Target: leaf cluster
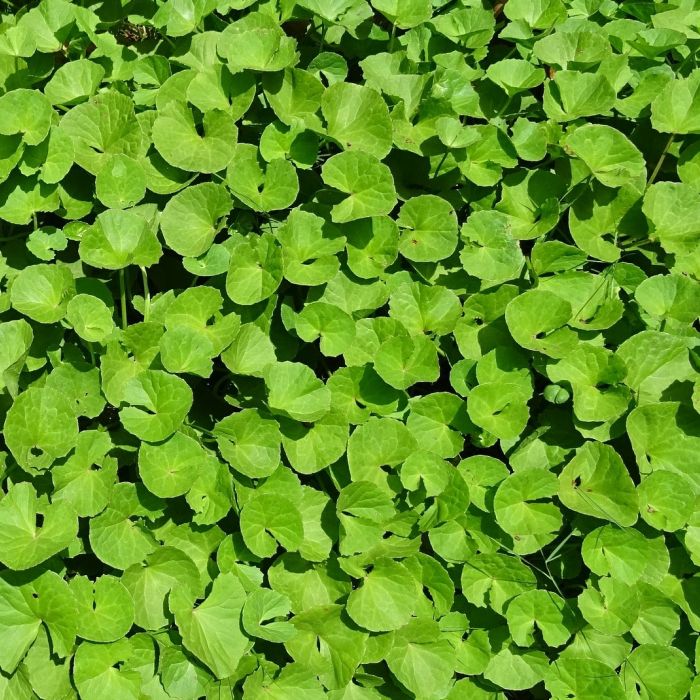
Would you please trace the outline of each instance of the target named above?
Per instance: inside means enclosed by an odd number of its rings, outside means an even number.
[[[700,697],[700,94],[699,0],[137,0],[4,2],[0,33],[0,697],[21,700],[263,700],[493,700],[517,697],[592,700],[681,700]]]

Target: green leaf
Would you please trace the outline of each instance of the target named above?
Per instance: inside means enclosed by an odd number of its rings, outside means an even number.
[[[532,687],[542,680],[546,672],[547,657],[541,651],[522,651],[506,646],[493,656],[484,672],[484,677],[499,686],[512,690],[524,690]]]
[[[698,284],[695,280],[679,275],[655,275],[642,281],[635,291],[635,299],[640,306],[647,314],[662,320],[673,320],[685,324],[691,324],[700,314],[700,305],[698,291]]]
[[[661,696],[674,700],[679,700],[686,697],[691,685],[693,674],[689,666],[687,657],[677,648],[646,644],[638,647],[631,653],[624,666],[624,671],[622,675],[623,682],[628,693],[634,692],[639,687],[639,697],[646,699]]]
[[[578,597],[579,608],[583,616],[589,624],[597,630],[609,635],[622,635],[633,626],[637,620],[640,610],[637,588],[628,585],[614,578],[604,577],[598,581],[596,586],[591,581],[585,590]]]
[[[286,551],[296,551],[302,543],[304,534],[303,525],[299,511],[292,501],[286,498],[271,494],[261,494],[246,503],[241,512],[240,521],[241,532],[248,548],[256,555],[262,557],[272,556],[277,550],[280,544]]]
[[[563,504],[572,510],[592,516],[599,519],[609,520],[620,526],[631,526],[636,522],[638,515],[638,500],[634,485],[620,456],[610,445],[589,441],[576,451],[575,455],[562,471],[559,477],[559,497]]]
[[[51,102],[45,95],[38,91],[24,88],[19,88],[5,93],[0,98],[0,134],[6,135],[21,134],[24,142],[29,145],[37,145],[45,139],[50,130],[53,113]]]
[[[334,223],[345,223],[360,219],[388,214],[396,205],[397,197],[391,170],[372,155],[362,151],[347,151],[333,156],[324,163],[322,170],[322,176],[324,183],[348,195],[344,200],[333,206],[331,214]]]
[[[557,536],[562,524],[562,516],[557,506],[549,500],[558,492],[557,476],[544,469],[529,469],[513,473],[500,483],[494,497],[493,507],[497,522],[503,530],[512,536],[515,542],[514,551],[525,554],[535,551]]]
[[[271,410],[284,416],[304,422],[315,422],[327,414],[330,409],[330,392],[321,380],[316,377],[311,369],[303,364],[295,362],[277,362],[267,366],[264,375],[266,384],[268,388],[268,403]]]
[[[512,222],[510,217],[497,211],[477,211],[472,213],[461,229],[461,237],[465,245],[460,252],[460,259],[466,271],[472,276],[497,283],[501,283],[518,277],[525,261],[518,243],[512,236]]]
[[[55,460],[66,455],[73,447],[78,437],[78,422],[69,398],[55,389],[44,387],[31,387],[16,398],[6,416],[3,428],[4,438],[11,453],[21,467],[31,472],[42,471],[51,467]]]
[[[314,286],[326,283],[337,274],[340,266],[336,254],[343,249],[345,239],[338,234],[336,227],[319,216],[295,207],[289,214],[285,222],[277,231],[277,237],[282,247],[283,274],[286,279],[294,284]]]
[[[429,20],[432,14],[432,8],[429,0],[408,0],[406,3],[399,0],[373,0],[372,4],[375,9],[383,15],[393,24],[402,29],[409,29],[417,26]]]
[[[162,214],[160,224],[166,244],[180,256],[199,257],[209,250],[219,229],[219,221],[231,211],[231,200],[224,187],[211,183],[203,183],[186,188],[178,193],[168,201]]]
[[[200,578],[198,569],[189,556],[178,548],[165,546],[158,548],[146,557],[143,562],[136,563],[124,571],[122,582],[133,600],[134,610],[134,620],[139,627],[148,630],[157,630],[167,625],[169,621],[166,602],[168,594],[176,588],[182,592],[193,595],[200,590]]]
[[[461,585],[463,594],[468,601],[478,607],[490,606],[495,612],[502,613],[507,603],[516,596],[536,588],[536,580],[533,571],[516,557],[503,554],[480,553],[469,557],[462,570],[461,579]]]
[[[253,210],[266,212],[288,208],[293,204],[297,196],[299,187],[296,171],[292,163],[282,158],[277,158],[267,163],[262,160],[258,148],[252,144],[238,143],[227,169],[226,182],[233,195]]]
[[[19,376],[23,368],[33,340],[33,332],[31,326],[23,319],[12,321],[7,321],[0,324],[0,376],[3,384],[14,399],[17,395]]]
[[[155,147],[165,161],[170,165],[185,171],[213,173],[225,169],[234,155],[238,132],[237,127],[229,114],[222,110],[209,110],[202,116],[201,126],[196,123],[193,115],[189,108],[176,102],[171,102],[160,110],[153,124],[152,135]],[[203,133],[198,130],[198,125]]]
[[[551,665],[545,677],[545,685],[552,697],[563,698],[572,695],[583,700],[592,700],[596,698],[605,697],[614,700],[623,700],[626,696],[620,679],[604,662],[591,658],[560,658],[556,663]]]
[[[322,94],[321,109],[327,124],[327,134],[346,151],[362,151],[381,160],[390,152],[392,141],[392,127],[388,108],[379,93],[368,87],[343,82],[332,85]]]
[[[156,263],[162,255],[162,248],[146,217],[134,210],[109,209],[98,216],[94,224],[86,230],[80,240],[79,251],[83,260],[94,267],[116,270],[122,269],[132,264],[148,267]]]
[[[69,505],[62,503],[49,504],[45,501],[40,501],[33,487],[29,483],[21,482],[10,488],[7,494],[0,502],[0,543],[2,547],[0,554],[0,561],[9,568],[15,570],[24,570],[36,566],[69,546],[76,536],[78,524],[76,513]]]
[[[348,438],[348,424],[342,415],[332,411],[328,415],[316,422],[310,427],[294,421],[282,419],[281,423],[282,443],[286,457],[291,465],[297,472],[307,474],[318,472],[341,458],[345,452]]]
[[[317,605],[295,616],[292,621],[297,631],[296,636],[285,645],[294,658],[302,662],[305,666],[315,668],[318,675],[328,687],[338,689],[329,692],[331,696],[345,688],[352,687],[351,681],[363,659],[368,635],[353,625],[340,605]]]
[[[512,0],[512,5],[504,8],[504,13],[510,20],[521,21],[533,29],[547,29],[560,22],[566,17],[566,9],[562,0],[538,0],[534,3],[527,0]]]
[[[52,654],[51,645],[46,628],[41,627],[33,644],[22,661],[23,671],[11,677],[17,680],[25,678],[35,692],[47,696],[64,697],[69,696],[72,691],[70,672],[70,664]]]
[[[584,162],[596,179],[604,185],[610,187],[620,187],[629,185],[642,192],[646,177],[646,166],[641,152],[620,131],[605,125],[587,124],[570,133],[565,142],[565,147]]]
[[[700,72],[695,70],[686,77],[677,77],[667,82],[665,86],[654,98],[651,105],[651,121],[655,130],[662,132],[676,134],[686,134],[698,132],[700,128],[700,96],[697,91],[700,84]]]
[[[586,73],[569,70],[561,70],[556,73],[555,79],[548,80],[545,84],[543,107],[548,117],[558,122],[572,121],[577,119],[606,113],[614,105],[616,94],[607,78],[601,73]]]
[[[516,644],[523,647],[532,646],[534,642],[533,633],[536,627],[540,632],[546,644],[552,647],[559,647],[566,643],[570,637],[575,627],[576,617],[574,609],[568,606],[566,601],[556,594],[549,591],[539,589],[525,592],[519,595],[510,602],[506,611],[506,616],[509,630]]]
[[[98,297],[87,294],[78,294],[68,301],[66,309],[66,318],[80,337],[88,342],[95,342],[104,343],[115,329],[112,310]]]
[[[553,293],[545,290],[533,289],[521,294],[508,303],[505,313],[505,319],[512,337],[521,347],[543,353],[551,357],[564,357],[573,349],[577,341],[576,335],[566,325],[572,317],[573,311],[570,304]]]
[[[111,155],[120,154],[134,157],[140,154],[144,138],[143,132],[136,118],[134,105],[130,97],[114,90],[110,90],[91,97],[88,102],[75,106],[61,118],[60,128],[73,142],[76,163],[95,176]]]
[[[700,195],[689,186],[682,183],[658,182],[647,188],[642,209],[651,225],[651,238],[659,242],[665,251],[678,257],[682,271],[689,270],[696,274],[700,263],[697,254],[697,240],[700,235],[697,222],[696,214],[700,209]]]
[[[609,525],[605,525],[590,532],[584,539],[581,552],[584,563],[596,574],[600,576],[608,575],[629,585],[633,585],[641,580],[654,584],[659,584],[668,571],[670,560],[662,537],[645,535],[633,529],[622,530]]]
[[[610,46],[605,35],[592,23],[584,23],[578,26],[574,24],[570,30],[565,25],[558,30],[537,41],[534,47],[534,53],[539,60],[546,64],[554,64],[565,69],[570,64],[580,67],[596,65],[606,58],[610,53]]]
[[[124,637],[134,623],[134,604],[129,592],[117,577],[107,575],[98,577],[94,582],[83,576],[74,577],[70,582],[70,588],[76,599],[79,613],[77,617],[77,634],[81,638],[97,642],[112,642]]]
[[[229,415],[216,424],[214,431],[221,454],[234,469],[251,478],[260,478],[270,476],[280,464],[280,446],[282,437],[278,423],[273,419],[266,416],[256,409],[245,409],[239,412]]]
[[[457,661],[454,649],[448,640],[440,634],[438,624],[432,621],[415,620],[397,632],[394,639],[394,643],[386,659],[388,667],[401,684],[418,697],[433,698],[443,697],[452,684],[453,675]]]
[[[46,95],[53,105],[72,105],[86,100],[95,94],[105,75],[105,69],[97,63],[88,59],[79,59],[66,63],[57,70],[44,88]]]
[[[671,532],[681,529],[692,515],[695,500],[693,495],[686,490],[686,481],[679,475],[671,471],[659,470],[646,475],[637,487],[641,518],[655,529]]]
[[[115,154],[107,158],[97,174],[95,185],[97,198],[108,208],[123,209],[134,206],[145,197],[147,181],[145,173],[139,162],[133,158],[122,154]]]
[[[148,500],[148,492],[139,484],[138,488],[130,482],[122,482],[115,485],[112,491],[109,506],[97,516],[90,520],[89,542],[91,549],[98,558],[111,567],[123,570],[145,559],[156,547],[155,538],[140,518],[145,515],[154,516],[149,506],[159,504],[152,495]]]
[[[361,586],[351,592],[346,603],[347,612],[354,622],[365,629],[375,632],[396,630],[408,623],[414,610],[417,594],[417,582],[403,564],[389,559],[379,559],[372,566],[370,571],[364,576]]]
[[[80,517],[94,516],[103,511],[108,504],[117,474],[117,460],[107,455],[114,446],[108,434],[94,430],[85,430],[78,433],[74,452],[66,459],[52,467],[51,474],[55,490],[55,502],[64,501],[71,505]]]
[[[545,73],[528,62],[520,59],[505,59],[490,65],[486,72],[488,78],[500,86],[510,94],[532,89],[540,85],[544,81]],[[541,48],[541,40],[536,46]]]
[[[66,314],[68,303],[75,294],[75,283],[69,268],[61,264],[50,265],[46,264],[26,266],[14,279],[10,292],[10,297],[12,305],[17,311],[33,320],[43,324],[54,323],[63,319]]]
[[[164,441],[156,444],[143,443],[139,449],[138,461],[139,473],[144,484],[152,494],[162,498],[172,498],[186,494],[202,469],[202,465],[213,458],[197,441],[181,432],[176,432]]]
[[[700,446],[700,438],[692,428],[695,413],[692,409],[677,402],[666,402],[640,406],[631,412],[627,420],[627,428],[640,471],[644,474],[649,474],[658,470],[667,470],[678,475],[695,490],[700,480],[700,471],[694,456]]]
[[[293,637],[295,633],[295,629],[292,624],[284,619],[278,621],[278,618],[285,618],[290,609],[290,601],[286,596],[268,589],[261,588],[255,591],[246,599],[242,615],[242,624],[247,633],[251,636],[261,638],[271,642],[285,642]]]
[[[174,433],[183,422],[192,404],[192,391],[184,380],[158,370],[147,370],[128,382],[125,388],[125,400],[129,405],[119,411],[120,419],[127,430],[141,439],[151,442],[157,442],[165,439]]]
[[[173,611],[178,629],[183,639],[184,646],[213,672],[217,678],[224,678],[233,674],[241,658],[249,648],[250,643],[243,633],[241,627],[241,614],[247,597],[241,584],[233,574],[225,573],[216,578],[205,600],[195,607],[189,595],[178,588],[172,591],[169,600],[169,607]]]
[[[320,342],[320,348],[322,353],[327,356],[336,356],[341,354],[355,341],[355,324],[351,316],[335,306],[321,302],[315,302],[305,306],[295,319],[295,329],[300,338],[306,342],[312,342],[318,338]]]
[[[123,638],[111,644],[84,643],[80,645],[74,658],[73,673],[75,684],[81,696],[89,700],[97,700],[103,692],[127,700],[138,700],[142,678],[133,665],[137,651],[130,639]]]
[[[0,617],[0,638],[2,642],[0,649],[0,668],[7,674],[13,673],[37,636],[42,620],[35,614],[26,597],[25,591],[0,576],[0,609],[2,613]]]
[[[275,292],[282,280],[282,254],[280,248],[272,234],[267,233],[256,237],[248,236],[235,239],[231,252],[230,265],[226,279],[226,291],[228,295],[235,303],[249,306],[268,298]]]
[[[439,375],[438,357],[437,350],[433,342],[427,337],[422,335],[413,337],[393,337],[381,344],[374,360],[375,369],[378,375],[391,386],[397,389],[405,389],[419,382],[434,382]]]
[[[296,44],[293,38],[287,37],[272,16],[259,12],[251,12],[228,26],[220,35],[217,42],[217,52],[227,63],[233,73],[246,69],[258,71],[279,71],[297,61]]]
[[[458,239],[458,231],[456,215],[450,203],[435,195],[420,195],[409,200],[402,206],[397,221],[401,234],[399,245],[399,253],[409,260],[417,262],[436,262],[448,257],[455,251]]]
[[[529,418],[529,410],[527,404],[529,398],[528,394],[523,392],[521,385],[496,382],[486,382],[473,388],[469,394],[468,410],[469,416],[474,423],[488,432],[501,439],[510,439],[517,438],[524,430]]]

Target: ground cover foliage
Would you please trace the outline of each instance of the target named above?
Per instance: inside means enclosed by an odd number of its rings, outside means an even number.
[[[676,700],[700,696],[700,514],[700,358],[698,328],[700,245],[700,6],[697,1],[479,0],[45,0],[5,4],[0,33],[0,408],[3,430],[0,523],[0,692],[3,698],[315,700],[545,698]]]

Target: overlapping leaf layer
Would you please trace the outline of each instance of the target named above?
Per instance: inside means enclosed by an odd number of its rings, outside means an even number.
[[[0,32],[0,407],[2,428],[0,525],[0,697],[47,700],[264,700],[490,700],[521,697],[590,700],[681,700],[700,696],[700,364],[700,68],[699,0],[42,0],[5,3]]]

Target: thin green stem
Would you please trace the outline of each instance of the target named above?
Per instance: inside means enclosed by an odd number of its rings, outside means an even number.
[[[165,33],[161,31],[159,34],[160,38],[170,45],[171,49],[175,49],[176,47],[175,43]]]
[[[150,313],[150,309],[151,301],[147,273],[145,267],[140,265],[139,267],[141,272],[143,286],[144,302],[144,321],[147,322],[149,321]]]
[[[671,146],[676,135],[675,133],[672,133],[669,138],[663,149],[655,166],[647,182],[647,187],[654,183],[661,169],[665,160],[667,154]]]
[[[549,563],[550,561],[554,561],[558,556],[558,555],[561,550],[572,536],[574,535],[573,529],[555,548],[545,560],[545,563]]]
[[[609,276],[613,273],[617,263],[614,263],[606,268],[600,276],[602,280],[593,291],[578,310],[572,317],[572,318],[576,319],[583,311],[603,287],[604,285],[609,283]],[[583,318],[578,320],[583,322]]]
[[[500,109],[496,115],[496,119],[502,116],[511,104],[512,101],[514,96],[513,95],[509,95],[507,99],[501,109]]]
[[[325,22],[322,21],[322,28],[319,34],[319,42],[318,53],[322,53],[325,48],[325,40],[326,34],[328,27]]]
[[[446,159],[448,155],[448,151],[446,150],[443,155],[437,166],[433,175],[433,178],[437,178],[440,171],[445,162]]]
[[[390,36],[389,45],[388,49],[389,53],[393,53],[394,44],[396,32],[396,25],[392,23],[392,27]]]
[[[120,301],[122,330],[127,330],[127,312],[126,295],[125,274],[125,270],[123,267],[119,272]]]

